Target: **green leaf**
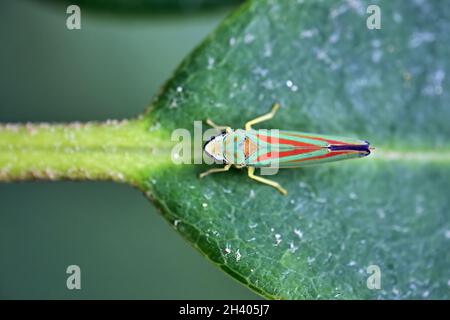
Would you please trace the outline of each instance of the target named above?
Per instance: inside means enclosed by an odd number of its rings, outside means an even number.
[[[316,298],[449,298],[450,242],[450,136],[449,61],[450,25],[446,18],[450,13],[450,3],[443,1],[376,1],[382,12],[381,30],[369,30],[366,25],[368,1],[304,1],[260,0],[247,3],[231,16],[196,50],[184,61],[154,103],[147,117],[169,140],[171,130],[178,128],[193,130],[193,121],[208,118],[240,129],[246,121],[268,111],[274,100],[283,105],[275,118],[260,127],[342,135],[369,140],[376,149],[369,158],[300,169],[283,170],[274,178],[290,191],[286,198],[271,188],[251,181],[242,170],[233,170],[198,180],[197,175],[209,167],[205,165],[167,165],[146,180],[144,187],[164,215],[185,238],[227,273],[266,297],[287,299]],[[378,265],[381,271],[381,290],[369,290],[366,284],[369,265]]]
[[[374,1],[381,9],[381,30],[369,30],[366,25],[368,1],[315,1],[255,0],[246,3],[225,21],[184,61],[144,115],[130,121],[61,125],[36,124],[0,126],[0,181],[14,181],[26,179],[106,179],[134,184],[155,202],[166,219],[192,244],[227,273],[267,298],[288,299],[311,298],[429,298],[450,299],[450,267],[450,146],[449,105],[450,3],[446,1]],[[282,170],[274,178],[290,192],[285,198],[272,188],[249,179],[244,170],[235,170],[198,179],[198,174],[210,168],[206,165],[176,165],[169,158],[175,142],[170,139],[174,129],[184,128],[194,132],[194,122],[207,118],[240,129],[246,121],[266,112],[276,100],[283,106],[275,118],[260,127],[339,135],[369,140],[376,149],[371,156],[361,159],[296,169]],[[381,289],[368,289],[368,267],[376,265],[381,273]]]

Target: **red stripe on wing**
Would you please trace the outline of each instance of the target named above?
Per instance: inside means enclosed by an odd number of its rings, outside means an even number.
[[[338,152],[330,152],[326,154],[312,157],[308,158],[289,161],[289,163],[304,162],[302,161],[316,160],[328,158],[343,154],[346,154],[350,152],[346,151],[340,151]]]
[[[257,161],[262,161],[272,159],[281,158],[300,154],[312,152],[316,151],[322,148],[318,147],[315,147],[317,148],[309,148],[295,149],[287,151],[275,152],[269,152],[260,156],[258,156]]]
[[[281,144],[297,146],[308,147],[315,146],[314,144],[297,141],[293,140],[276,138],[271,136],[265,136],[260,134],[256,134],[257,137],[261,140],[268,143],[275,144]]]
[[[301,138],[304,138],[313,140],[324,141],[332,145],[344,145],[349,143],[345,142],[333,140],[322,138],[320,137],[308,136],[292,133],[288,133],[284,132],[283,134]]]

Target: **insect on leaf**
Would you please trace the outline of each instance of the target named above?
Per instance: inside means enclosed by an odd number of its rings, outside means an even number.
[[[177,221],[176,229],[206,256],[226,272],[265,297],[281,299],[326,298],[449,298],[448,288],[450,257],[448,253],[450,225],[450,135],[449,80],[450,28],[444,16],[450,12],[450,3],[442,1],[417,2],[395,1],[378,1],[382,14],[381,29],[369,30],[366,26],[368,1],[249,1],[227,19],[182,64],[156,100],[147,117],[169,132],[177,128],[193,129],[193,121],[207,118],[241,129],[245,121],[266,112],[274,101],[279,101],[282,107],[274,119],[262,127],[339,135],[368,139],[377,150],[368,158],[306,168],[284,170],[272,177],[291,192],[284,198],[271,188],[251,181],[244,172],[235,169],[200,180],[196,176],[209,167],[205,165],[170,165],[155,173],[144,185],[169,222]],[[369,266],[378,266],[381,273],[381,289],[368,288],[367,283]]]

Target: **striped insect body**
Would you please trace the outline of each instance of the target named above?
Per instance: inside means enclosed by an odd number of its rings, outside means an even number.
[[[224,131],[208,140],[204,148],[205,153],[216,161],[224,164],[225,168],[211,169],[201,174],[201,178],[211,173],[227,171],[232,165],[238,168],[247,167],[249,177],[260,182],[273,186],[284,194],[288,192],[276,182],[254,175],[255,168],[273,167],[278,168],[293,168],[308,165],[355,158],[364,157],[372,153],[367,141],[335,136],[306,133],[293,131],[253,129],[251,125],[271,119],[279,108],[279,104],[275,104],[270,112],[246,123],[245,129],[234,130],[229,127],[216,125],[211,120],[207,120],[207,124]]]

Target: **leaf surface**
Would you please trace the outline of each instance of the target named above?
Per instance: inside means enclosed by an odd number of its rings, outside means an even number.
[[[282,171],[273,178],[289,190],[289,195],[284,197],[268,186],[258,184],[247,177],[245,170],[234,170],[198,180],[197,175],[211,167],[204,165],[182,165],[168,164],[142,182],[143,187],[168,219],[183,236],[223,270],[265,297],[286,299],[317,298],[449,298],[450,262],[450,150],[449,65],[450,47],[450,3],[445,1],[376,1],[382,12],[381,30],[369,30],[366,26],[368,1],[307,1],[259,0],[246,3],[220,25],[182,64],[154,102],[146,116],[153,130],[158,131],[169,140],[172,129],[185,128],[193,132],[193,122],[209,117],[218,123],[242,129],[244,122],[268,111],[273,102],[279,101],[282,107],[274,119],[258,127],[339,135],[369,140],[377,150],[368,158]],[[381,290],[372,290],[367,287],[367,267],[377,265],[381,272]]]

